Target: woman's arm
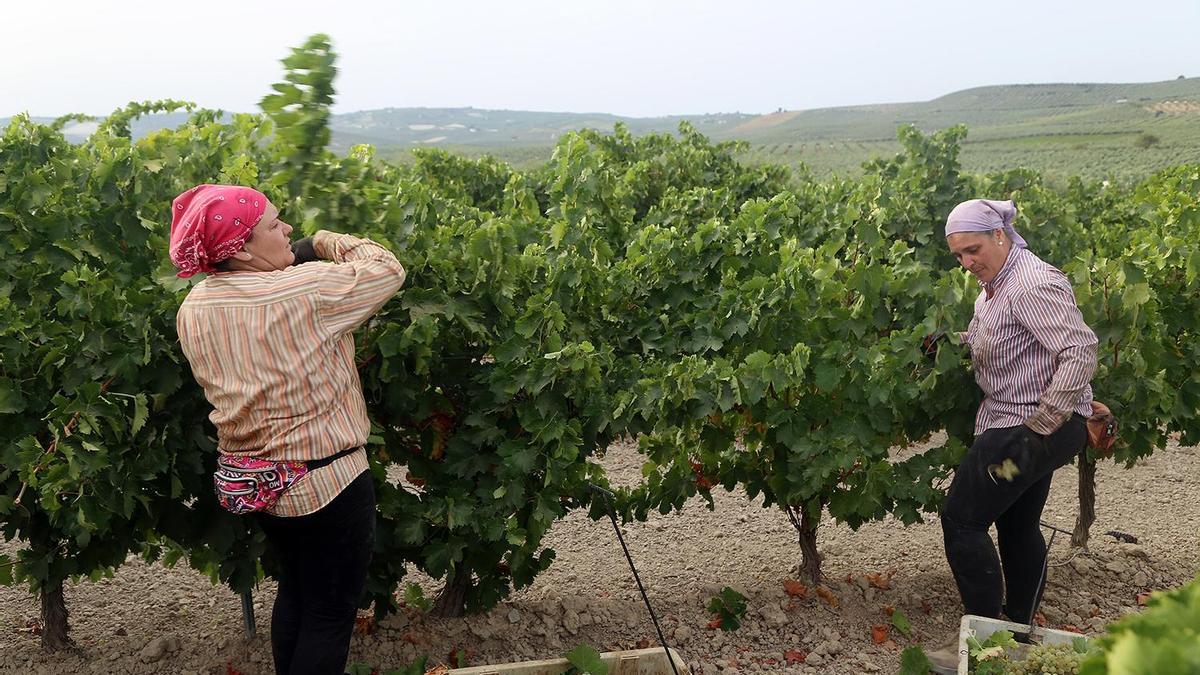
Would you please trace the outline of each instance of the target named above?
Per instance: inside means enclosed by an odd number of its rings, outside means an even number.
[[[1036,340],[1056,356],[1056,368],[1051,381],[1041,396],[1037,410],[1025,421],[1025,425],[1039,434],[1048,435],[1057,430],[1069,417],[1081,400],[1082,393],[1090,383],[1097,366],[1097,337],[1084,321],[1068,283],[1064,280],[1060,283],[1045,283],[1034,287],[1013,299],[1012,306],[1014,318],[1033,333]]]
[[[403,285],[406,275],[404,268],[390,251],[370,240],[321,230],[312,239],[314,251],[319,258],[337,263],[322,270],[319,279],[320,318],[325,327],[336,335],[352,331],[377,312]]]

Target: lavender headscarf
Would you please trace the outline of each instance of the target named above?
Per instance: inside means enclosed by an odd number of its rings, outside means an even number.
[[[1002,201],[975,199],[960,203],[948,215],[945,230],[945,235],[964,232],[990,232],[996,229],[1002,229],[1017,248],[1027,248],[1027,243],[1015,230],[1012,223],[1018,211],[1012,200]]]

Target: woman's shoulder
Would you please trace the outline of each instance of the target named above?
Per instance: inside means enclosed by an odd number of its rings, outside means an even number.
[[[1020,298],[1040,289],[1046,289],[1053,288],[1057,291],[1066,291],[1074,294],[1069,278],[1063,271],[1031,254],[1015,276],[1013,299]]]
[[[1021,304],[1033,294],[1053,288],[1057,292],[1065,291],[1073,294],[1068,277],[1054,266],[1043,261],[1031,252],[1023,249],[1021,258],[1014,262],[1013,272],[1009,280],[1005,282],[1007,289],[1004,293],[1007,299],[1003,304],[1011,309],[1016,304]]]
[[[206,276],[191,286],[181,304],[181,308],[186,308],[191,306],[202,300],[207,292],[207,287],[210,276]]]
[[[183,307],[194,307],[279,301],[316,292],[319,279],[324,272],[323,265],[308,263],[268,272],[248,272],[220,273],[208,276],[193,287],[184,301]]]
[[[1017,285],[1020,290],[1026,290],[1047,284],[1060,285],[1065,284],[1069,285],[1069,280],[1066,274],[1053,265],[1043,260],[1025,248],[1016,270]]]

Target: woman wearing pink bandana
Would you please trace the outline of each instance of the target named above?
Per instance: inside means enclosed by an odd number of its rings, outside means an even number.
[[[169,256],[183,278],[206,274],[190,291],[177,314],[178,335],[194,376],[213,407],[210,417],[217,431],[220,456],[216,481],[219,501],[229,510],[257,517],[281,563],[271,628],[275,672],[280,675],[344,673],[350,639],[374,543],[376,509],[374,489],[364,450],[370,425],[355,363],[352,332],[398,292],[406,272],[390,251],[369,240],[323,230],[292,245],[291,228],[262,192],[239,186],[201,185],[180,194],[173,202]]]
[[[1083,320],[1066,275],[1034,255],[1012,225],[1017,210],[1012,202],[977,199],[959,204],[948,216],[945,231],[947,244],[961,265],[975,275],[982,287],[964,342],[969,345],[974,375],[985,396],[976,415],[974,443],[956,471],[941,516],[945,549],[966,613],[1029,623],[1045,582],[1047,548],[1038,525],[1054,472],[1082,451],[1087,440],[1086,417],[1092,413],[1090,382],[1096,368],[1097,338]],[[929,654],[937,672],[958,672],[958,631],[945,645]],[[987,531],[996,525],[999,556]]]

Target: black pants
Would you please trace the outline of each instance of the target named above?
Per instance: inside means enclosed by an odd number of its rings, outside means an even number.
[[[1052,435],[1043,437],[1022,426],[987,430],[978,436],[955,474],[942,515],[942,525],[946,554],[967,613],[1000,619],[1001,611],[1012,621],[1027,622],[1045,583],[1039,584],[1047,559],[1046,544],[1038,524],[1050,489],[1053,471],[1067,463],[1083,449],[1087,435],[1084,418],[1076,413]],[[1006,459],[1011,459],[1019,472],[1009,480],[1000,474]],[[996,525],[999,548],[999,558],[988,532],[992,524]]]
[[[281,564],[277,595],[272,614],[271,639],[276,675],[340,675],[344,673],[359,600],[363,590],[374,544],[376,508],[374,487],[370,472],[364,472],[326,506],[314,513],[297,517],[277,517],[263,514],[260,521],[269,543],[275,550]]]

